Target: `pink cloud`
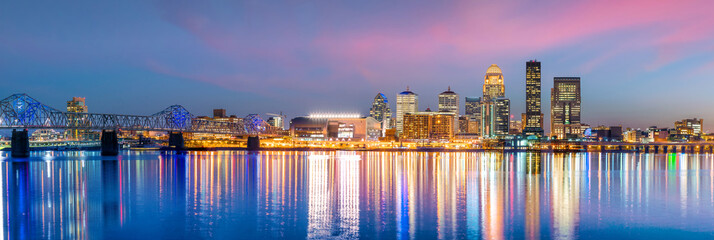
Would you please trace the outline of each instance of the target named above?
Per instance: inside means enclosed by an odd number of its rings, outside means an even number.
[[[639,44],[664,50],[662,56],[663,65],[678,59],[668,52],[673,48],[678,52],[683,44],[711,40],[714,32],[710,26],[714,25],[714,17],[708,12],[714,5],[707,1],[577,1],[572,3],[561,2],[543,6],[536,6],[530,10],[519,10],[519,5],[514,3],[485,6],[463,6],[457,11],[434,23],[414,23],[424,25],[421,31],[413,32],[403,32],[399,29],[383,28],[377,25],[361,31],[350,31],[344,34],[327,33],[316,39],[315,44],[325,48],[324,53],[330,57],[355,63],[371,62],[378,64],[400,61],[413,62],[430,61],[433,57],[443,53],[444,49],[452,49],[460,55],[483,55],[516,53],[524,56],[564,45],[575,44],[589,38],[597,38],[604,34],[623,35],[614,37],[627,38],[633,31],[647,35],[638,39],[644,41]]]
[[[357,76],[374,87],[398,76],[405,79],[413,79],[428,73],[435,63],[466,64],[474,59],[492,59],[497,56],[512,56],[524,58],[564,46],[576,46],[580,43],[601,39],[608,39],[614,42],[611,50],[595,53],[580,64],[580,70],[592,71],[604,62],[633,50],[653,51],[657,57],[640,68],[654,70],[689,56],[694,52],[692,45],[712,44],[714,36],[714,16],[708,12],[714,7],[712,2],[695,0],[673,1],[655,1],[633,0],[627,1],[521,2],[503,1],[488,3],[471,1],[459,2],[456,6],[425,11],[412,11],[404,9],[353,14],[347,9],[332,9],[326,4],[312,16],[318,19],[314,33],[307,35],[298,20],[289,13],[258,12],[247,11],[235,18],[215,17],[211,9],[187,7],[166,4],[165,18],[195,36],[222,57],[234,62],[237,72],[244,72],[246,59],[273,64],[283,75],[236,77],[234,73],[203,73],[199,76],[188,76],[195,79],[226,86],[232,81],[255,82],[278,85],[285,82],[280,76],[301,82],[289,87],[299,87],[305,84],[311,89],[321,89],[338,86],[335,82]],[[315,80],[306,70],[317,66],[327,68],[330,72]],[[332,21],[351,17],[365,23],[342,26]],[[300,57],[301,52],[309,53],[310,57]]]

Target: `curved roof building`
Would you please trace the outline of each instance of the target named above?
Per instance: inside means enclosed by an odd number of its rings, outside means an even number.
[[[496,64],[492,64],[487,70],[484,78],[483,93],[483,101],[489,101],[496,98],[505,96],[505,92],[504,81],[502,71]]]

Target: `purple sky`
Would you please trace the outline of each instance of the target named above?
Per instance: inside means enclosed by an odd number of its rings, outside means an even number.
[[[525,107],[525,61],[533,59],[541,60],[543,71],[543,107],[548,125],[550,89],[554,76],[580,76],[583,88],[583,122],[593,125],[621,124],[625,127],[672,126],[675,120],[693,117],[705,118],[705,131],[711,129],[714,77],[714,1],[470,1],[448,5],[440,2],[402,1],[308,1],[277,3],[269,1],[212,3],[181,1],[150,2],[90,1],[80,4],[63,2],[27,3],[23,0],[0,3],[0,97],[22,92],[58,109],[73,96],[86,96],[90,112],[140,114],[151,114],[173,104],[181,104],[197,115],[209,115],[212,108],[226,108],[230,114],[242,116],[252,113],[285,112],[291,117],[319,111],[367,113],[374,95],[382,91],[393,103],[396,93],[408,86],[420,96],[420,109],[437,107],[436,95],[449,86],[462,96],[480,96],[485,72],[490,64],[498,64],[504,71],[506,94],[512,101],[512,114],[519,118]]]

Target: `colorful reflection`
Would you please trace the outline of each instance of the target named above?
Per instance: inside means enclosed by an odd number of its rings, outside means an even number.
[[[714,194],[714,155],[689,154],[551,153],[360,152],[338,151],[316,152],[249,152],[237,151],[191,152],[182,156],[167,152],[131,151],[117,157],[103,157],[91,152],[44,152],[23,161],[0,159],[1,221],[3,239],[50,238],[90,239],[141,236],[147,238],[233,238],[252,239],[269,238],[292,239],[357,238],[380,239],[443,239],[466,238],[499,239],[572,239],[585,237],[602,238],[617,236],[640,238],[673,236],[679,238],[714,238]]]

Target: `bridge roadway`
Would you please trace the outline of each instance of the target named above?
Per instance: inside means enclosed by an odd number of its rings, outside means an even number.
[[[29,157],[29,142],[28,129],[73,129],[102,130],[101,147],[103,155],[118,155],[118,142],[117,131],[162,131],[169,132],[169,145],[178,149],[183,148],[183,132],[219,134],[238,135],[250,135],[249,140],[255,143],[258,135],[274,135],[277,129],[268,124],[255,114],[249,115],[241,121],[232,122],[224,121],[217,121],[197,118],[180,105],[174,105],[154,114],[148,116],[132,115],[85,113],[63,112],[46,105],[25,94],[14,94],[0,101],[0,129],[13,129],[11,145],[13,157]]]

